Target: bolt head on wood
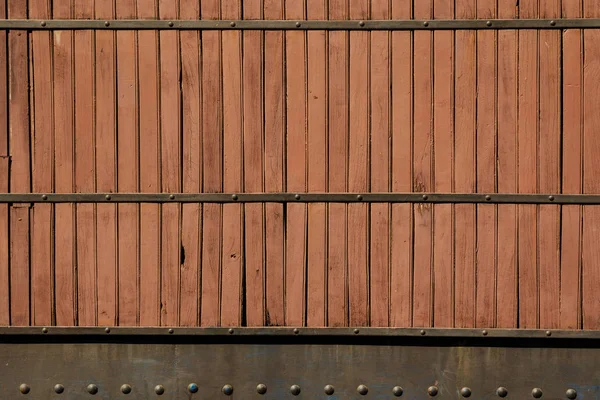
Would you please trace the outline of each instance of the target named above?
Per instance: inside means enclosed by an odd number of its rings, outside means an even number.
[[[232,393],[233,395],[233,386],[228,384],[223,386],[222,391],[225,395],[230,396]]]
[[[393,395],[397,397],[399,397],[403,395],[403,388],[399,386],[395,386],[392,390]]]
[[[532,391],[532,396],[535,398],[541,398],[543,394],[542,390],[539,388],[534,388]]]
[[[188,386],[188,391],[191,393],[197,393],[199,389],[198,385],[195,383],[190,383]]]
[[[467,387],[463,387],[460,392],[461,396],[466,398],[470,397],[472,393],[471,389]]]
[[[157,395],[163,395],[165,391],[165,390],[164,386],[160,385],[156,385],[158,386],[155,386],[154,390]]]
[[[566,397],[571,400],[573,400],[577,398],[577,391],[574,389],[571,388],[566,391]]]
[[[438,393],[438,388],[435,386],[430,386],[427,391],[430,396],[436,396]]]
[[[359,394],[364,396],[365,395],[368,393],[368,387],[365,385],[360,385],[357,387],[357,391]]]
[[[132,389],[132,387],[128,384],[123,384],[120,389],[123,394],[127,394],[131,393]]]
[[[44,328],[46,327],[42,328],[42,333],[48,333],[48,328]]]
[[[233,20],[231,23],[230,21],[230,25],[232,28],[236,26],[236,24]]]
[[[94,395],[98,393],[98,386],[94,384],[89,384],[86,389],[88,393]]]
[[[28,394],[30,391],[30,386],[24,383],[20,385],[19,389],[22,394]]]
[[[499,387],[496,392],[497,395],[502,398],[506,397],[508,394],[508,392],[506,388],[504,387]]]
[[[257,393],[262,395],[266,393],[267,391],[267,386],[264,384],[258,384],[256,388]]]
[[[55,393],[60,394],[62,394],[63,393],[65,389],[63,385],[61,384],[56,384],[54,387],[54,389]]]
[[[290,388],[290,393],[295,396],[299,395],[301,391],[301,389],[299,385],[292,385]]]
[[[324,391],[326,395],[333,395],[335,391],[334,387],[331,385],[327,385],[324,387]]]

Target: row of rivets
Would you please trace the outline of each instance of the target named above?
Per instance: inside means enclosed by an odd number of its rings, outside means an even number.
[[[87,392],[93,395],[97,394],[99,390],[97,384],[89,384],[86,388]],[[225,395],[229,396],[233,394],[234,389],[232,385],[227,384],[222,387],[222,391]],[[431,386],[426,390],[430,397],[435,397],[439,392],[438,386]],[[577,398],[577,390],[570,388],[565,393],[568,399],[573,400]],[[471,396],[473,391],[468,387],[463,387],[460,391],[461,396],[467,398]],[[495,391],[499,397],[503,398],[508,395],[508,390],[504,387],[500,387]],[[361,395],[367,395],[369,390],[366,385],[362,384],[357,387],[357,392]],[[295,396],[299,395],[301,391],[300,385],[291,385],[290,390],[291,394]],[[542,388],[534,388],[532,391],[532,396],[537,399],[541,398],[543,394]],[[334,395],[335,389],[332,385],[325,385],[324,390],[325,394],[329,396]],[[257,393],[263,395],[267,392],[267,386],[264,384],[258,384],[256,388]],[[403,388],[399,386],[395,386],[392,390],[394,396],[399,397],[403,395]],[[27,395],[31,389],[29,385],[22,383],[19,388],[20,392]],[[123,394],[128,394],[132,392],[132,387],[127,384],[123,384],[120,389]],[[197,393],[199,389],[198,385],[194,383],[190,383],[187,388],[190,393]],[[157,395],[163,395],[165,391],[164,385],[158,385],[153,389]],[[58,394],[64,393],[65,387],[61,384],[55,384],[54,391]]]

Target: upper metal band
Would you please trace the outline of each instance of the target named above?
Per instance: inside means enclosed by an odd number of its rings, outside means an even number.
[[[485,30],[504,29],[564,29],[568,28],[583,29],[595,29],[600,28],[600,19],[593,18],[583,19],[523,19],[465,20],[291,20],[98,20],[64,19],[45,20],[33,19],[26,20],[10,19],[0,20],[0,29],[7,30],[173,30],[324,30],[383,30],[387,31],[400,30],[440,30],[481,29]]]

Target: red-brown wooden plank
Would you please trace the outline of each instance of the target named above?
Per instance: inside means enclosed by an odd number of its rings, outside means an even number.
[[[161,160],[160,144],[159,97],[158,31],[138,31],[138,66],[139,82],[144,82],[139,87],[139,115],[144,117],[139,119],[139,146],[140,168],[140,192],[161,192],[160,176]],[[157,204],[140,204],[140,275],[139,279],[140,300],[139,323],[143,326],[155,326],[160,325],[161,277],[161,235],[162,227],[160,218],[161,206]],[[153,19],[157,17],[157,2],[153,0],[137,0],[138,18],[147,19]]]
[[[307,89],[308,93],[307,104],[308,153],[307,158],[308,190],[315,192],[325,192],[327,188],[327,81],[326,58],[326,31],[312,31],[307,33]],[[309,203],[308,210],[307,276],[306,326],[326,326],[327,238],[327,209],[325,204]],[[325,19],[327,12],[325,0],[307,0],[307,18],[317,20]]]
[[[414,107],[413,160],[413,192],[427,192],[433,190],[432,181],[432,105],[432,88],[433,84],[432,57],[432,32],[415,31],[413,35],[414,57],[413,65],[414,93],[413,101]],[[422,327],[431,326],[433,321],[432,286],[432,206],[428,204],[415,204],[414,209],[414,247],[413,316],[412,325]],[[414,19],[428,19],[432,17],[433,5],[432,0],[426,0],[414,4]]]
[[[435,31],[433,41],[434,85],[433,90],[434,124],[433,129],[434,157],[434,190],[438,192],[451,192],[453,188],[454,131],[453,127],[454,109],[453,89],[454,57],[454,33],[447,31]],[[454,234],[453,225],[453,208],[451,204],[435,205],[433,212],[433,241],[434,323],[435,327],[452,327],[454,323],[454,276],[453,253],[454,246],[453,239]],[[454,4],[444,0],[434,0],[434,19],[454,19]]]
[[[495,84],[496,78],[495,71],[496,61],[495,32],[477,31],[477,90],[478,94],[477,105],[477,191],[481,193],[492,193],[496,191],[496,179],[495,166],[496,155]],[[496,278],[495,231],[496,219],[496,205],[477,205],[477,211],[476,304],[476,327],[491,327],[495,326]],[[492,19],[496,16],[495,0],[479,0],[477,4],[477,18],[484,19]]]
[[[183,192],[198,193],[202,192],[202,173],[203,169],[202,156],[202,121],[200,51],[200,33],[196,31],[180,31],[181,57],[181,68],[183,147],[182,169],[183,175]],[[182,249],[180,289],[181,293],[180,306],[180,326],[195,326],[199,325],[200,275],[200,233],[202,225],[200,217],[202,204],[182,204],[182,222],[181,243]],[[180,18],[196,20],[200,17],[200,3],[195,0],[181,0],[179,6]]]
[[[454,83],[455,87],[454,106],[455,129],[454,136],[454,191],[460,193],[472,193],[476,191],[476,171],[473,167],[476,161],[475,145],[476,141],[476,103],[477,99],[476,84],[476,32],[467,30],[457,30],[455,34],[455,68]],[[476,243],[476,205],[458,204],[455,206],[454,227],[455,242],[454,265],[454,326],[460,328],[471,328],[475,327],[476,283]],[[456,19],[474,19],[476,15],[476,0],[457,0],[455,14]]]
[[[9,191],[9,160],[8,137],[9,119],[8,110],[9,104],[8,77],[9,67],[8,62],[7,31],[0,31],[0,140],[0,190],[6,193]],[[0,324],[5,325],[9,325],[10,321],[10,295],[9,264],[10,260],[9,247],[9,207],[7,203],[0,205]],[[7,18],[6,1],[0,1],[0,18]]]
[[[518,189],[517,182],[518,177],[517,170],[518,161],[517,156],[517,138],[518,70],[517,59],[518,33],[514,30],[505,30],[497,32],[498,60],[497,69],[498,78],[497,131],[497,155],[498,193],[516,193]],[[517,327],[518,310],[517,283],[517,205],[498,205],[497,216],[498,231],[497,244],[497,311],[496,321],[498,327],[509,328]],[[498,3],[498,18],[515,18],[517,9],[511,0],[503,0]]]
[[[389,144],[390,130],[390,32],[371,32],[370,37],[371,46],[370,53],[370,96],[371,124],[370,128],[371,136],[370,163],[371,191],[376,192],[388,192],[390,188],[389,178],[390,162],[390,148]],[[370,209],[370,239],[368,245],[369,262],[370,266],[369,275],[370,289],[370,326],[389,326],[390,300],[390,246],[390,208],[389,204],[371,204]],[[390,19],[390,9],[388,0],[378,0],[371,3],[371,19]]]
[[[54,146],[55,192],[72,193],[74,189],[74,106],[73,31],[53,31],[53,73],[54,95],[54,132],[61,132],[55,137]],[[54,255],[55,323],[59,326],[75,325],[77,308],[76,302],[75,241],[75,206],[71,204],[55,204],[54,239]],[[73,15],[72,0],[54,0],[53,5],[53,18],[71,19]]]
[[[242,37],[240,32],[232,31],[222,32],[223,72],[223,169],[223,188],[225,192],[240,192],[242,188],[242,125],[243,121],[242,106]],[[227,290],[221,290],[221,326],[240,326],[242,321],[242,302],[243,262],[244,258],[243,249],[243,228],[242,206],[235,204],[224,204],[223,209],[222,275],[221,280],[226,283]],[[242,0],[232,0],[222,3],[222,18],[231,19],[237,19],[241,18]]]
[[[97,191],[102,192],[116,192],[116,150],[121,156],[121,149],[116,149],[116,121],[115,104],[117,100],[115,87],[119,95],[118,109],[128,106],[120,99],[128,92],[120,81],[117,89],[115,82],[115,57],[116,45],[124,45],[122,33],[116,33],[121,42],[115,44],[115,32],[98,31],[95,36],[96,78],[96,168]],[[123,314],[130,314],[131,308],[136,306],[136,299],[118,297],[120,301],[127,301],[122,310],[117,302],[117,206],[109,204],[97,204],[97,233],[98,297],[98,325],[114,325],[118,322],[133,325],[136,319],[130,315],[125,319],[120,319]],[[97,0],[95,4],[96,18],[111,19],[115,17],[114,2],[107,0]],[[119,137],[130,135],[127,131],[130,121],[125,121],[125,112],[119,111]],[[128,250],[122,246],[136,246],[136,242],[127,244],[122,239],[120,250],[131,253],[138,250],[133,247]],[[125,72],[120,68],[120,79],[125,78]],[[121,166],[136,170],[137,166],[130,165]],[[133,295],[137,278],[133,277]],[[132,234],[138,229],[130,224],[129,228],[134,230]],[[120,168],[121,174],[131,173]],[[129,287],[128,283],[119,280],[119,284],[124,284]],[[122,232],[123,236],[130,235],[130,232]],[[124,60],[117,60],[121,65]],[[119,309],[119,319],[116,316]],[[121,55],[124,49],[120,49]]]
[[[519,35],[519,76],[518,133],[518,166],[519,176],[518,189],[520,193],[535,193],[537,189],[537,170],[538,100],[538,32],[533,30],[520,30]],[[519,292],[519,327],[526,328],[537,328],[539,321],[539,288],[537,251],[538,247],[537,220],[537,205],[519,205],[518,210],[518,221],[519,227],[518,238]],[[522,0],[520,4],[519,14],[520,18],[536,18],[538,15],[537,0]]]
[[[563,72],[562,85],[562,193],[582,193],[582,130],[583,126],[582,113],[583,74],[582,69],[583,64],[582,31],[578,29],[569,29],[562,32],[562,68]],[[560,311],[559,326],[564,329],[574,329],[581,328],[581,273],[582,207],[575,205],[562,205],[560,268]],[[581,0],[562,0],[562,18],[581,18]]]
[[[96,188],[95,181],[95,131],[93,114],[94,106],[94,95],[93,90],[94,76],[93,31],[76,31],[74,33],[75,99],[75,192],[85,193],[94,192]],[[78,325],[83,326],[97,325],[97,287],[95,209],[94,204],[78,204],[76,215],[77,266],[78,302]],[[94,17],[93,3],[83,0],[74,0],[74,17],[83,19]]]
[[[264,141],[265,145],[264,166],[264,172],[265,192],[283,192],[284,166],[283,161],[285,112],[283,32],[279,31],[265,31],[264,36]],[[284,256],[284,210],[282,204],[268,203],[265,206],[265,241],[266,263],[266,325],[276,326],[285,325]],[[283,0],[264,0],[263,5],[264,19],[283,19]]]
[[[391,35],[391,48],[392,54],[391,75],[392,87],[391,97],[392,129],[391,168],[391,187],[393,192],[411,192],[413,188],[412,178],[413,164],[413,105],[412,101],[413,89],[413,75],[412,32],[393,31]],[[391,249],[390,276],[390,326],[408,327],[412,325],[413,253],[413,206],[409,204],[391,204],[391,230],[390,245]],[[412,15],[412,5],[410,0],[392,1],[392,19],[409,19]]]
[[[286,151],[286,190],[290,192],[307,192],[306,146],[307,142],[306,121],[307,115],[306,36],[305,32],[293,32],[287,31],[285,35],[286,67],[286,120],[287,124]],[[306,238],[307,208],[305,204],[286,204],[285,239],[285,325],[303,326],[305,322],[306,264]],[[305,19],[305,0],[287,0],[285,4],[285,19]]]
[[[243,31],[243,84],[244,176],[244,191],[249,192],[262,192],[264,188],[262,173],[263,169],[263,124],[262,83],[263,68],[261,56],[262,46],[262,33],[257,31]],[[247,325],[252,326],[264,325],[265,310],[264,297],[265,292],[264,243],[264,206],[260,204],[245,204],[245,266],[246,272],[245,309]],[[261,0],[245,0],[243,10],[243,19],[262,19],[262,14]]]
[[[348,113],[348,32],[329,31],[328,64],[328,101],[328,116],[329,124],[328,141],[329,181],[328,190],[332,192],[346,192],[348,188],[347,176],[348,166],[348,132],[349,128]],[[347,260],[347,206],[343,204],[329,204],[327,263],[327,325],[333,327],[348,325]],[[348,0],[329,0],[329,19],[348,19]]]
[[[32,114],[33,125],[31,133],[32,146],[31,150],[32,164],[32,187],[34,192],[41,193],[53,191],[53,113],[52,78],[51,63],[46,61],[51,59],[51,32],[31,32],[31,42],[32,48],[30,61],[33,80],[32,84],[33,93]],[[52,278],[53,261],[52,254],[52,204],[35,204],[32,209],[31,218],[31,325],[51,325],[53,317]],[[47,19],[51,16],[50,2],[46,0],[31,0],[29,4],[30,18]]]
[[[172,193],[180,191],[181,158],[180,99],[179,68],[180,64],[179,37],[178,32],[170,31],[161,31],[159,35],[160,45],[160,94],[161,120],[161,166],[162,192]],[[181,252],[180,229],[180,204],[164,204],[162,208],[161,263],[162,274],[161,287],[161,325],[173,326],[179,324],[180,280],[180,258]],[[164,0],[159,0],[160,19],[178,19],[178,10],[176,2]]]
[[[600,99],[594,89],[600,86],[600,31],[587,29],[584,33],[584,63],[583,67],[584,75],[584,136],[583,140],[584,152],[583,176],[584,180],[584,193],[598,193],[600,189],[600,176],[597,166],[597,158],[600,153],[600,138],[597,133],[600,128]],[[600,294],[597,289],[597,283],[600,278],[600,249],[598,245],[600,238],[600,208],[593,206],[585,206],[583,213],[583,303],[582,308],[584,329],[600,329]],[[600,18],[600,0],[588,0],[584,2],[583,18]]]
[[[539,35],[539,128],[538,163],[539,167],[538,188],[539,193],[556,193],[560,192],[561,116],[561,32],[554,30],[540,30]],[[539,277],[540,293],[539,304],[539,328],[558,328],[560,319],[560,206],[539,206],[538,241]],[[546,0],[539,3],[539,17],[548,19],[561,18],[561,0]]]

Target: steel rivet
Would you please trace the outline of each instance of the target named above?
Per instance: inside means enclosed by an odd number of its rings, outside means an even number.
[[[299,28],[300,26],[301,28],[301,23],[299,22],[297,22],[296,21],[295,26]]]
[[[329,395],[333,395],[335,390],[333,386],[331,385],[326,385],[324,388],[324,390],[325,394]]]
[[[290,388],[290,391],[292,395],[296,396],[300,394],[301,390],[300,386],[296,385],[292,385]]]
[[[422,336],[426,335],[426,331],[425,330],[421,330],[420,333]]]
[[[423,200],[427,200],[428,199],[428,195],[423,195],[422,198]]]
[[[358,201],[362,201],[363,200],[363,196],[361,195],[357,195],[357,199]]]
[[[490,201],[491,200],[491,196],[490,195],[486,195],[485,197],[486,201]]]
[[[158,385],[156,386],[155,386],[154,390],[157,395],[161,395],[164,394],[165,390],[163,386],[162,385]]]
[[[42,333],[48,333],[48,328],[42,328]]]
[[[438,388],[435,386],[430,386],[427,391],[430,396],[436,396],[438,393]]]
[[[301,198],[302,197],[298,194],[296,194],[295,197],[296,200],[300,200]]]
[[[572,400],[576,399],[577,395],[577,391],[574,389],[571,388],[566,391],[566,396],[567,398]]]
[[[551,331],[547,331],[545,332],[546,336],[551,336],[552,335]]]
[[[188,391],[191,393],[197,393],[199,389],[198,385],[195,383],[190,383],[188,386]]]
[[[173,334],[174,332],[174,331],[172,328],[168,330],[169,335],[170,334]]]
[[[233,393],[233,386],[232,386],[228,384],[223,386],[222,391],[224,394],[229,396],[230,395]]]
[[[105,199],[107,200],[111,200],[111,195],[107,195],[109,194],[105,195]]]
[[[94,384],[89,384],[86,389],[87,389],[87,392],[93,395],[97,394],[98,392],[98,386]]]
[[[487,21],[486,24],[489,28],[490,27],[492,26],[492,21]]]
[[[543,393],[541,389],[539,388],[534,388],[532,391],[532,396],[535,398],[541,398]]]
[[[105,21],[104,24],[107,28],[108,27],[110,26],[110,22],[109,21]]]
[[[30,388],[29,385],[25,384],[21,384],[19,388],[20,392],[23,394],[28,394],[30,392]]]
[[[128,384],[123,384],[120,389],[123,394],[127,394],[131,393],[132,389],[132,387]]]
[[[267,386],[264,384],[258,384],[256,388],[257,393],[262,395],[266,393],[267,391]]]
[[[551,20],[550,23],[551,26],[555,26],[556,24],[557,23],[553,20]]]
[[[506,397],[508,394],[508,392],[506,388],[504,387],[499,387],[496,392],[497,395],[502,398]]]
[[[353,333],[354,331],[354,334],[359,334],[360,330],[359,332],[359,329],[354,329]]]
[[[105,328],[105,332],[107,333],[110,333],[111,329],[110,331],[110,328],[106,327],[108,328]]]
[[[359,26],[364,27],[365,26],[365,22],[364,21],[360,21],[359,24]]]
[[[487,330],[483,330],[482,333],[484,336],[487,336],[488,333]]]
[[[470,388],[466,387],[463,387],[460,392],[461,395],[466,398],[470,397],[472,393]]]
[[[41,21],[41,26],[44,27],[46,26],[46,21]]]
[[[44,194],[43,196],[42,194],[42,200],[47,200],[48,198],[48,196]]]
[[[174,25],[175,24],[171,21],[168,23],[169,27],[173,27]]]
[[[362,384],[357,387],[357,390],[359,394],[364,396],[365,395],[368,393],[368,387],[366,385],[362,385]]]
[[[60,394],[62,394],[64,391],[64,386],[61,384],[56,384],[54,387],[54,389],[55,393]]]
[[[554,196],[550,196],[548,197],[549,201],[554,201],[555,197],[554,199]]]
[[[175,198],[175,195],[171,194],[170,196],[169,194],[169,198],[172,200],[176,199]]]
[[[299,334],[299,329],[296,328],[293,330],[294,334]]]
[[[423,24],[423,26],[428,27],[429,26],[429,22],[428,21],[424,21]]]
[[[237,194],[233,194],[232,197],[233,200],[237,201],[238,199],[238,195]]]
[[[231,23],[230,21],[230,26],[233,27],[237,26],[236,25],[236,23],[232,21]]]
[[[395,386],[392,390],[392,393],[395,395],[393,396],[399,397],[403,395],[403,388],[399,386]]]
[[[229,334],[233,334],[234,332],[234,330],[230,328],[228,331]]]

